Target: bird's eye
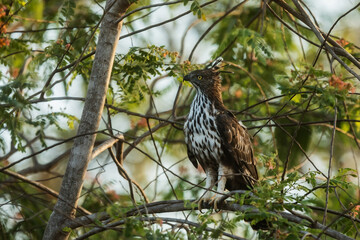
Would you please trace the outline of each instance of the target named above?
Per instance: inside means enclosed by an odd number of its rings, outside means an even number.
[[[198,78],[196,79],[201,80],[202,78],[202,76],[200,75],[196,77]]]

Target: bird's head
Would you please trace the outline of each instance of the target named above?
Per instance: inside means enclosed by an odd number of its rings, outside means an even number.
[[[219,69],[221,68],[220,66],[223,61],[224,60],[220,57],[219,57],[205,68],[201,70],[196,70],[191,72],[185,76],[184,76],[183,80],[189,82],[198,90],[205,92],[208,90],[212,90],[215,88],[219,88],[221,82]]]

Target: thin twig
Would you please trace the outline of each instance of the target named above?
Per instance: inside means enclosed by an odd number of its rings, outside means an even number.
[[[35,181],[29,179],[22,175],[12,171],[6,169],[2,171],[2,172],[14,178],[21,180],[21,181],[29,184],[52,196],[57,199],[59,196],[58,192],[57,192],[46,186],[42,184]],[[82,207],[78,205],[77,210],[78,210],[83,214],[84,214],[88,215],[92,213]],[[66,202],[66,200],[62,200],[65,202]]]
[[[328,167],[327,184],[326,192],[325,207],[324,215],[323,217],[322,224],[326,224],[326,220],[328,207],[329,194],[329,190],[331,174],[331,168],[333,156],[334,147],[334,143],[336,130],[337,110],[336,102],[335,100],[334,114],[334,118],[332,135],[331,139],[330,150],[329,163]]]
[[[225,12],[223,16],[222,16],[218,19],[212,24],[206,30],[201,36],[197,42],[195,44],[189,56],[188,60],[191,61],[192,58],[195,50],[204,37],[221,21],[229,14],[234,11],[239,7],[246,2],[248,1],[246,0],[245,0],[240,3],[236,5],[232,8],[226,12]]]
[[[183,1],[181,0],[178,1],[166,2],[155,4],[144,6],[133,10],[127,13],[118,19],[116,22],[117,23],[121,22],[122,20],[131,15],[139,11],[140,11],[151,8],[155,7],[159,7],[169,5],[180,3],[183,3]]]
[[[310,103],[312,99],[315,94],[315,92],[313,92],[313,93],[309,99],[305,109],[300,117],[300,119],[298,122],[298,124],[292,135],[292,137],[290,145],[288,149],[287,157],[284,164],[283,172],[281,177],[281,181],[284,181],[288,165],[290,161],[291,152],[294,144],[294,142],[297,137],[298,132],[301,127],[301,124],[310,105]]]
[[[192,12],[193,11],[189,10],[175,17],[159,23],[155,24],[149,26],[132,32],[128,34],[126,34],[120,37],[119,40],[129,37],[138,33],[143,32],[156,27],[163,25],[178,19]],[[201,5],[200,6],[200,7],[204,7],[217,1],[218,0],[214,0],[207,2]]]

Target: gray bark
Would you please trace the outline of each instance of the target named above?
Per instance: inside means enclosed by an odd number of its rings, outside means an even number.
[[[89,133],[89,134],[75,139],[70,155],[70,157],[60,190],[59,197],[48,222],[46,229],[43,236],[43,240],[64,239],[68,239],[69,233],[60,228],[67,222],[75,217],[76,209],[83,184],[85,174],[91,157],[96,134],[92,134],[98,130],[98,129],[104,105],[114,59],[116,48],[120,34],[122,25],[122,21],[116,22],[125,12],[131,3],[127,0],[106,0],[105,14],[100,29],[100,33],[90,79],[86,98],[78,131],[78,135]]]

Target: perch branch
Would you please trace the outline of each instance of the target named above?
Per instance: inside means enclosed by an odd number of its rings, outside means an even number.
[[[168,201],[163,201],[155,202],[144,205],[138,206],[132,210],[128,211],[125,215],[126,217],[137,216],[140,214],[148,214],[167,213],[183,211],[188,211],[197,210],[197,204],[191,207],[191,203],[195,200],[172,200]],[[314,229],[320,229],[325,234],[336,239],[348,240],[352,240],[353,238],[347,236],[335,230],[329,228],[315,221],[308,216],[298,213],[294,214],[287,212],[277,212],[269,211],[273,214],[279,215],[283,218],[287,219],[288,221],[300,224],[303,224],[308,227]],[[260,212],[259,210],[253,206],[249,205],[242,205],[234,203],[223,203],[217,206],[221,210],[229,211],[234,212],[250,212],[255,214]],[[114,227],[118,225],[122,224],[123,219],[115,223],[118,224],[113,223],[100,227],[96,227],[91,230],[85,234],[79,237],[78,239],[83,239],[97,233],[107,230],[107,227]],[[81,221],[85,217],[81,217],[76,219],[78,220],[73,222],[67,225],[63,225],[63,227],[70,227],[73,229],[84,225],[79,225],[79,223],[90,224],[88,219]],[[211,206],[205,203],[203,203],[202,209],[210,209]],[[106,217],[105,212],[98,215],[105,219]]]

